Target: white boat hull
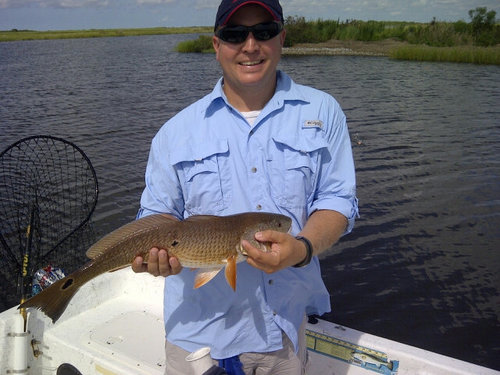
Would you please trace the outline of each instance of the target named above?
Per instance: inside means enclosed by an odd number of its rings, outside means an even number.
[[[134,274],[129,268],[97,277],[80,289],[55,325],[40,311],[31,311],[28,316],[28,335],[15,334],[15,326],[19,318],[19,311],[15,307],[0,314],[0,374],[23,373],[41,375],[56,374],[59,367],[70,365],[85,375],[163,375],[165,363],[164,352],[164,333],[162,312],[163,292],[163,279],[144,274]],[[500,372],[330,323],[319,319],[317,324],[307,324],[307,338],[310,357],[308,375],[347,375],[394,374],[431,375],[462,374],[481,375],[500,374]],[[19,347],[20,337],[26,340],[27,355],[15,352],[13,347]],[[27,369],[18,369],[27,362]]]

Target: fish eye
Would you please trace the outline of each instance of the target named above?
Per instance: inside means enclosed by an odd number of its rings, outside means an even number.
[[[73,283],[74,280],[71,278],[69,278],[63,285],[61,289],[61,290],[65,290],[70,287]]]

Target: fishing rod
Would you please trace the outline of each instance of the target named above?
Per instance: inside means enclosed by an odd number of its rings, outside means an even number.
[[[35,219],[36,205],[32,203],[29,209],[29,223],[26,228],[26,243],[23,254],[22,258],[21,279],[20,285],[21,289],[21,304],[29,298],[31,294],[30,285],[31,287],[32,263],[32,251],[33,233],[35,229]],[[27,314],[26,309],[21,309],[20,312],[23,317],[24,321],[24,332],[28,331],[27,330]]]

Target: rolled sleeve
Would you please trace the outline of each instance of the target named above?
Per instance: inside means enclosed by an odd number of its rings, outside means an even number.
[[[332,98],[333,102],[328,107],[332,109],[330,121],[331,126],[327,128],[326,133],[328,144],[328,148],[327,155],[323,155],[316,192],[310,208],[310,213],[319,210],[333,210],[338,212],[345,216],[348,221],[348,225],[344,234],[350,233],[354,227],[355,219],[359,216],[358,203],[356,196],[356,189],[355,170],[350,138],[345,116],[337,102]]]
[[[350,233],[354,227],[355,221],[359,216],[358,206],[358,202],[357,198],[353,196],[354,197],[332,197],[315,201],[311,212],[318,210],[330,210],[338,212],[345,216],[348,220],[348,224],[345,231],[343,235]]]

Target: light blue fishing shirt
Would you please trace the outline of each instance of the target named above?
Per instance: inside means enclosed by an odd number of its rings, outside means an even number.
[[[251,127],[240,112],[229,104],[223,91],[223,79],[219,81],[212,92],[176,115],[161,128],[152,142],[145,178],[146,184],[138,217],[154,213],[169,213],[181,219],[198,214],[222,216],[251,211],[276,212],[292,217],[292,234],[296,235],[314,211],[322,209],[338,211],[349,219],[347,232],[351,231],[358,209],[355,194],[355,176],[351,145],[344,113],[333,97],[321,91],[294,83],[284,72],[278,72],[276,92]],[[186,268],[179,274],[165,279],[164,315],[167,340],[190,352],[209,345],[213,359],[227,358],[246,352],[270,352],[282,348],[282,329],[297,347],[299,329],[305,314],[321,314],[330,311],[330,298],[321,277],[319,262],[315,256],[308,266],[301,268],[289,268],[269,275],[243,262],[238,264],[236,293],[227,283],[223,271],[201,288],[193,289],[195,271]]]

